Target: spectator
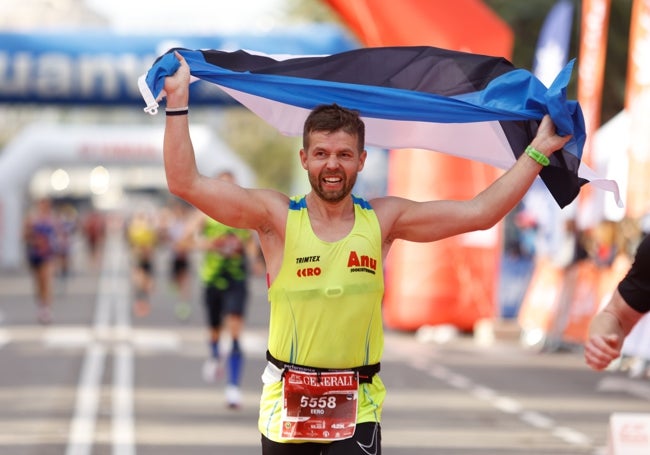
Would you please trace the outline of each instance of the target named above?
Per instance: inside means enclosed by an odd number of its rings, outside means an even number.
[[[128,241],[131,248],[133,264],[132,273],[132,279],[134,295],[133,310],[135,316],[140,317],[148,315],[151,309],[151,304],[150,300],[154,285],[154,255],[158,240],[158,232],[155,219],[153,214],[143,210],[136,212],[128,224],[127,231]]]
[[[204,363],[203,370],[204,381],[215,382],[226,369],[228,373],[226,392],[226,399],[230,408],[238,408],[241,403],[240,386],[243,368],[244,355],[241,343],[241,336],[243,331],[248,293],[248,275],[252,267],[256,266],[258,255],[257,245],[250,230],[232,228],[207,217],[201,212],[197,212],[196,217],[191,225],[190,232],[196,233],[196,244],[203,252],[203,259],[200,273],[204,291],[204,303],[209,334],[210,358]],[[221,351],[222,329],[226,330],[230,338],[231,346],[225,363]],[[218,179],[232,183],[235,181],[232,173],[227,170],[216,175]]]
[[[34,207],[28,214],[24,222],[23,233],[28,263],[34,280],[36,297],[38,309],[37,318],[41,324],[49,324],[52,320],[53,282],[56,238],[57,238],[57,225],[50,199],[44,198],[37,201]]]

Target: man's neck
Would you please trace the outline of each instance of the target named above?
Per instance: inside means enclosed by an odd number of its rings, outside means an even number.
[[[318,219],[335,221],[336,220],[353,218],[354,212],[352,196],[348,195],[342,200],[335,202],[326,201],[317,195],[312,191],[306,195],[307,206],[310,216],[318,218]]]

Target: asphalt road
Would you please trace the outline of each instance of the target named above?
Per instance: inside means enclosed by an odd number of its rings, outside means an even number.
[[[173,313],[174,293],[167,280],[167,253],[160,251],[153,311],[148,317],[136,318],[130,314],[129,254],[119,235],[110,239],[101,263],[94,267],[86,258],[82,243],[76,241],[72,275],[66,281],[57,280],[53,324],[43,327],[36,322],[32,283],[26,269],[0,271],[0,455],[90,454],[141,455],[260,454],[257,413],[264,357],[268,311],[263,278],[252,279],[246,334],[243,341],[246,358],[243,409],[232,411],[225,406],[222,384],[206,384],[201,377],[201,367],[208,351],[202,308],[197,298],[193,303],[193,313],[188,321],[179,321]],[[631,379],[623,372],[592,373],[584,364],[580,352],[538,353],[522,348],[514,337],[479,346],[471,336],[458,336],[445,343],[424,342],[414,334],[388,330],[381,375],[388,388],[382,427],[383,453],[411,455],[604,454],[611,413],[618,412],[647,412],[650,408],[650,382],[646,379]]]

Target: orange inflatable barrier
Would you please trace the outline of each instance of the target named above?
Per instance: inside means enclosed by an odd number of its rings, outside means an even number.
[[[501,236],[498,227],[491,230],[470,233],[431,243],[414,243],[399,241],[392,247],[386,263],[386,291],[384,301],[384,321],[388,327],[403,330],[414,330],[424,325],[452,324],[462,330],[471,330],[478,319],[494,318],[497,310],[497,290],[500,265]],[[391,151],[389,186],[390,194],[407,197],[415,200],[466,199],[472,197],[496,179],[501,171],[483,164],[428,151],[411,149]]]

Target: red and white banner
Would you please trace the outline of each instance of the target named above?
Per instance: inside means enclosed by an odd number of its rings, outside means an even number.
[[[607,46],[608,25],[611,0],[583,0],[582,5],[581,22],[577,96],[584,115],[587,137],[583,153],[583,159],[587,164],[591,165],[591,142],[592,136],[600,125],[600,117],[606,52]]]
[[[638,218],[650,211],[650,145],[650,134],[648,134],[648,119],[650,115],[650,0],[634,0],[631,19],[627,85],[625,106],[630,115],[631,123],[627,204],[627,215],[633,218]]]

